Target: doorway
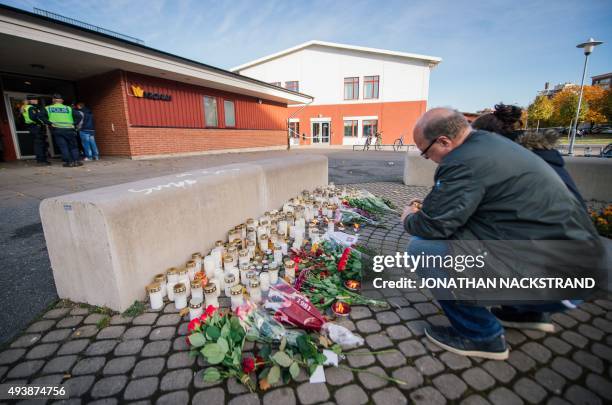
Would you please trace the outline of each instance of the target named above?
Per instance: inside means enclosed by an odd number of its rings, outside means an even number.
[[[312,122],[312,144],[318,144],[329,145],[330,141],[330,121],[322,121],[320,122]]]
[[[22,118],[21,108],[28,95],[34,95],[38,97],[39,101],[38,105],[41,109],[50,104],[52,99],[50,95],[32,93],[10,92],[4,92],[5,104],[14,145],[17,159],[31,159],[35,157],[34,148],[34,141],[30,135]],[[49,148],[49,152],[52,157],[56,156],[57,149],[53,143],[49,127],[44,127]]]

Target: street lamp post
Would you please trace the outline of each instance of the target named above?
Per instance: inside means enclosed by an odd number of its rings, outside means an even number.
[[[577,45],[577,48],[584,48],[585,61],[584,64],[581,82],[580,89],[578,104],[573,126],[572,125],[571,132],[570,141],[568,155],[573,155],[574,146],[576,133],[579,119],[580,110],[582,102],[583,91],[584,81],[586,73],[588,60],[589,55],[592,53],[594,47],[599,45],[603,43],[602,41],[597,41],[592,38],[591,37],[588,41]]]

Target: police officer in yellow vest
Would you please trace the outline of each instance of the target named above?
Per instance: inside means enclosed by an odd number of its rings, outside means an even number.
[[[76,116],[71,107],[64,105],[62,96],[59,94],[53,94],[52,105],[45,107],[46,115],[42,120],[48,125],[50,125],[55,142],[60,149],[64,162],[63,167],[74,167],[83,165],[79,158],[78,142],[74,124]]]
[[[47,151],[46,130],[43,125],[44,123],[41,117],[42,113],[38,106],[38,97],[28,94],[26,103],[22,109],[22,116],[25,124],[33,141],[34,151],[38,165],[48,165],[52,164],[47,160]]]

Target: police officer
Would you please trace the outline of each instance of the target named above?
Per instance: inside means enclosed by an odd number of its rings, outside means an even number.
[[[46,115],[43,120],[46,124],[51,126],[53,137],[61,152],[64,162],[63,167],[73,167],[82,166],[83,164],[79,159],[79,155],[78,142],[74,124],[76,118],[72,108],[63,104],[63,97],[59,94],[52,95],[52,105],[45,107]]]
[[[38,100],[36,96],[28,95],[27,98],[27,104],[23,107],[22,112],[23,119],[33,141],[34,149],[36,160],[39,165],[48,165],[52,164],[47,160],[47,153],[46,130],[43,125],[44,123],[41,117],[42,113],[38,106]]]

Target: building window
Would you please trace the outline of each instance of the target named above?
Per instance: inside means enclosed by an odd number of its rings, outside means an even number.
[[[218,127],[218,115],[217,102],[216,97],[204,96],[204,101],[205,123],[205,127]]]
[[[299,122],[290,122],[289,125],[289,134],[291,138],[295,138],[298,139],[300,135],[300,131]]]
[[[379,99],[379,76],[364,76],[364,99]]]
[[[359,77],[348,77],[344,79],[344,100],[354,100],[359,98]]]
[[[299,92],[299,82],[297,81],[286,81],[285,84],[285,88],[292,91]]]
[[[357,137],[358,129],[358,121],[356,120],[345,120],[344,123],[344,137]]]
[[[236,126],[235,119],[235,111],[234,102],[229,100],[224,100],[224,106],[225,126],[228,127],[234,127]]]
[[[376,134],[377,130],[377,120],[364,120],[362,126],[363,124],[363,129],[362,134],[363,132],[363,137],[372,136]]]

